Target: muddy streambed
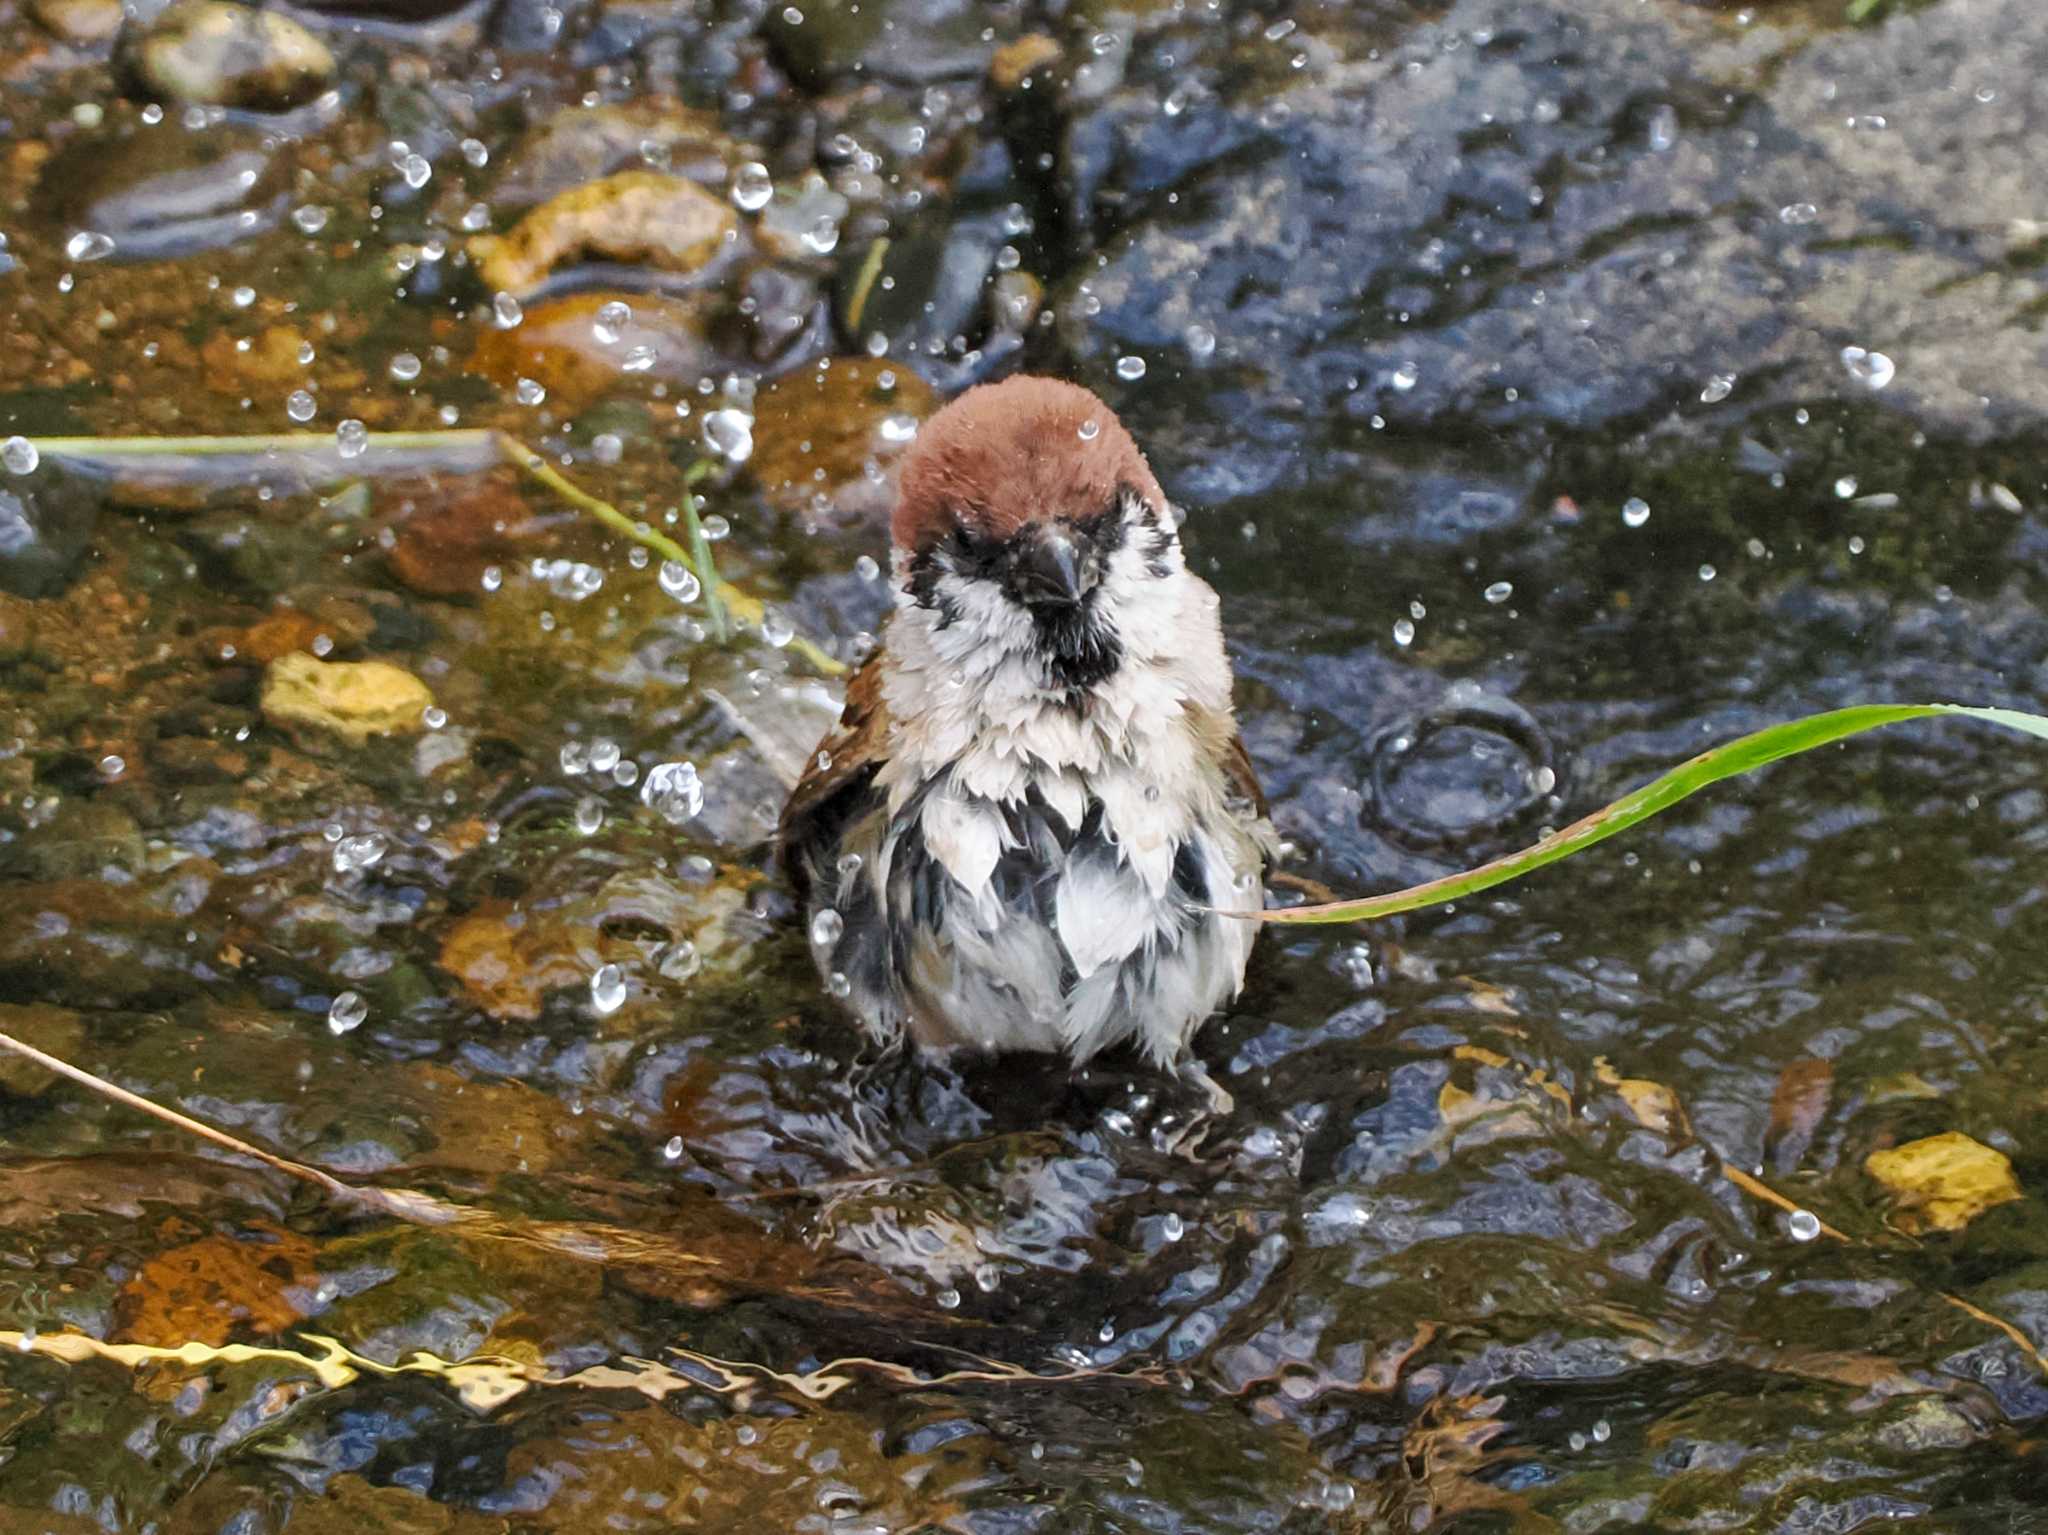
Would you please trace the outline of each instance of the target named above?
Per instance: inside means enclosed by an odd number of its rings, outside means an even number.
[[[39,1532],[890,1531],[2046,1529],[2048,1073],[2047,757],[1971,726],[1911,727],[1776,767],[1522,886],[1374,928],[1267,935],[1246,996],[1199,1044],[1238,1106],[1203,1162],[1163,1151],[1186,1094],[1132,1060],[933,1071],[870,1058],[833,1015],[764,850],[777,784],[740,722],[815,729],[830,693],[801,644],[860,655],[887,605],[876,567],[891,464],[939,400],[1022,365],[1099,388],[1147,446],[1224,607],[1247,736],[1301,875],[1349,892],[1391,888],[1519,846],[1712,741],[1808,710],[1865,699],[2048,703],[2047,14],[2028,0],[1900,2],[1853,26],[1831,0],[1072,4],[400,0],[263,12],[28,0],[0,10],[0,438],[317,433],[321,455],[108,463],[9,444],[0,476],[0,1028],[288,1158],[474,1211],[454,1225],[371,1214],[7,1060],[0,1092],[0,1528]],[[358,452],[359,433],[509,431],[628,515],[669,530],[694,472],[720,569],[770,613],[723,644],[690,584],[550,491],[446,440]],[[2007,1159],[2017,1196],[1941,1227],[1867,1172],[1870,1154],[1951,1132]],[[339,662],[387,667],[340,718],[275,691]]]

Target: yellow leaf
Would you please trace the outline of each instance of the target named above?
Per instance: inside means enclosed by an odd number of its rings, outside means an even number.
[[[1985,1209],[2024,1197],[2007,1157],[1958,1132],[1949,1132],[1869,1154],[1865,1162],[1865,1170],[1896,1199],[1896,1224],[1911,1233],[1960,1230]]]

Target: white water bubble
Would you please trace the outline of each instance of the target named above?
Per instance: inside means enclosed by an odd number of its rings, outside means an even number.
[[[1834,484],[1834,492],[1838,498],[1846,500],[1855,496],[1859,483],[1856,477],[1851,475],[1845,475],[1838,478]]]
[[[369,435],[367,427],[360,419],[348,418],[338,424],[335,435],[337,453],[344,459],[353,459],[362,455],[369,447]]]
[[[616,344],[632,321],[632,310],[628,304],[619,300],[611,300],[600,305],[593,319],[592,329],[595,339],[606,345]]]
[[[590,770],[589,750],[579,741],[564,742],[558,754],[558,760],[561,771],[567,776],[579,776]]]
[[[616,433],[599,433],[591,439],[591,457],[600,465],[615,465],[622,460],[624,449],[623,439]],[[645,555],[645,550],[636,545],[634,553]]]
[[[1405,617],[1394,622],[1392,633],[1395,643],[1399,646],[1405,648],[1411,645],[1417,635],[1414,623]]]
[[[1496,605],[1506,602],[1513,594],[1512,583],[1505,581],[1496,581],[1485,588],[1483,595],[1485,602]]]
[[[286,398],[285,409],[287,416],[294,422],[303,424],[311,421],[317,412],[317,402],[315,397],[309,390],[299,389],[291,392]]]
[[[1666,152],[1675,147],[1679,134],[1679,120],[1675,109],[1667,104],[1660,104],[1651,112],[1647,125],[1647,138],[1650,149],[1654,152]]]
[[[742,164],[735,170],[730,186],[730,198],[742,211],[755,212],[766,206],[773,196],[773,182],[765,165],[750,161]]]
[[[547,396],[546,388],[536,380],[522,376],[517,379],[515,387],[515,397],[519,404],[531,407],[537,406],[544,402]]]
[[[1804,1243],[1813,1241],[1821,1234],[1822,1224],[1818,1217],[1809,1211],[1801,1209],[1790,1212],[1786,1220],[1787,1230],[1794,1240]]]
[[[1147,364],[1143,358],[1134,354],[1128,354],[1118,358],[1115,367],[1116,377],[1127,382],[1134,382],[1143,378],[1147,370]]]
[[[1101,428],[1099,422],[1092,417],[1081,422],[1076,432],[1081,441],[1093,441],[1099,436]]]
[[[308,236],[316,235],[326,227],[331,217],[331,211],[324,206],[309,204],[298,207],[291,213],[291,221],[300,232]]]
[[[1215,353],[1218,338],[1213,330],[1198,323],[1187,325],[1182,334],[1183,342],[1191,358],[1198,363],[1207,361]]]
[[[21,435],[7,437],[4,443],[0,443],[0,464],[12,475],[26,475],[35,471],[40,461],[40,454],[34,443]]]
[[[715,542],[720,541],[729,536],[731,530],[729,520],[722,515],[714,513],[701,518],[700,527],[707,541]]]
[[[401,382],[410,382],[419,378],[422,368],[421,360],[415,355],[409,352],[400,352],[391,359],[388,368],[390,376],[395,380]]]
[[[1893,380],[1896,370],[1893,360],[1883,353],[1852,345],[1841,348],[1840,357],[1843,365],[1853,379],[1873,390],[1882,390]]]
[[[586,796],[578,802],[574,812],[574,823],[578,832],[585,836],[592,836],[602,828],[605,818],[605,811],[602,802],[593,796]]]
[[[492,303],[494,322],[499,329],[511,329],[520,325],[524,317],[523,308],[517,299],[509,293],[500,291],[494,297]]]
[[[473,137],[468,137],[461,141],[458,148],[465,162],[474,168],[482,168],[488,164],[490,157],[489,149],[483,142]]]
[[[480,585],[485,592],[495,592],[501,589],[503,582],[503,569],[496,565],[485,566],[480,577]]]
[[[820,949],[830,949],[837,944],[844,932],[844,921],[838,911],[828,907],[817,912],[810,923],[810,938],[813,945]]]
[[[1185,1235],[1185,1224],[1183,1218],[1176,1212],[1170,1212],[1161,1219],[1161,1235],[1167,1243],[1179,1242]]]
[[[1700,394],[1701,402],[1707,404],[1719,403],[1731,395],[1737,381],[1735,375],[1712,375]]]
[[[753,452],[752,417],[746,412],[729,407],[706,414],[701,428],[703,443],[715,455],[735,465],[746,462]]]
[[[1813,223],[1818,217],[1818,208],[1811,202],[1796,202],[1780,207],[1778,215],[1780,222],[1789,226],[1799,226]]]
[[[802,233],[801,242],[805,249],[819,255],[826,255],[835,250],[840,238],[840,227],[838,221],[830,215],[821,215]]]
[[[870,556],[861,554],[856,560],[853,567],[855,575],[862,581],[870,582],[879,578],[881,572],[879,563]]]
[[[425,186],[432,176],[432,164],[424,156],[414,152],[406,155],[399,165],[400,174],[408,186],[416,190]]]
[[[771,609],[764,612],[761,625],[762,636],[771,645],[779,649],[787,646],[795,638],[795,627],[787,617],[778,611]]]
[[[665,1160],[672,1163],[680,1160],[684,1151],[684,1140],[679,1134],[669,1138],[662,1148],[662,1155]]]
[[[116,247],[113,239],[106,234],[94,231],[82,230],[72,234],[65,244],[64,251],[68,259],[81,262],[99,260],[112,255]]]
[[[1627,527],[1634,528],[1642,527],[1649,519],[1651,510],[1647,502],[1638,497],[1630,497],[1623,504],[1621,511],[1622,519]]]
[[[439,730],[446,726],[449,718],[445,710],[436,705],[429,705],[422,710],[422,725],[429,730]]]
[[[381,833],[371,832],[341,838],[332,847],[331,858],[335,873],[344,875],[373,867],[382,861],[388,849],[387,839]]]
[[[332,1033],[338,1036],[348,1033],[359,1027],[367,1019],[368,1009],[366,1000],[356,991],[345,990],[333,998],[327,1016],[328,1025]]]
[[[643,803],[670,824],[679,825],[697,816],[702,810],[704,798],[702,782],[695,764],[689,761],[661,762],[650,769],[640,787],[640,796]]]
[[[591,744],[588,761],[591,770],[598,773],[609,773],[621,759],[621,751],[617,743],[607,738],[600,737]]]
[[[878,434],[884,441],[892,443],[905,443],[911,441],[918,431],[919,423],[915,417],[904,413],[893,413],[883,419],[878,428]]]
[[[665,560],[658,570],[658,581],[662,590],[677,601],[687,603],[695,601],[701,593],[701,584],[697,576],[685,565],[678,561]]]
[[[623,972],[617,964],[606,963],[592,975],[590,986],[590,998],[593,1011],[600,1017],[608,1016],[618,1010],[626,1000],[628,988]]]
[[[246,285],[239,285],[231,293],[230,298],[234,306],[238,308],[248,308],[254,303],[257,296],[256,291],[253,287]]]

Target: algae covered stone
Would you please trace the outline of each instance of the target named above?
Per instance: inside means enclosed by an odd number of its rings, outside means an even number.
[[[562,193],[530,212],[505,236],[480,236],[471,242],[470,252],[485,283],[494,290],[520,295],[533,289],[556,268],[586,257],[690,275],[707,265],[736,234],[737,216],[729,205],[686,178],[641,170],[621,172]]]
[[[323,662],[300,651],[278,657],[267,670],[261,698],[262,713],[272,725],[323,730],[359,746],[372,736],[409,734],[424,729],[423,712],[434,703],[428,687],[405,669],[383,662]]]
[[[1911,1233],[1960,1230],[1986,1209],[2024,1197],[2007,1156],[1958,1132],[1949,1132],[1870,1153],[1864,1169],[1895,1197],[1895,1223]]]
[[[179,103],[229,106],[260,111],[283,111],[312,100],[331,84],[337,65],[327,46],[306,27],[287,16],[224,0],[181,0],[160,15],[124,53],[129,72],[146,92]]]

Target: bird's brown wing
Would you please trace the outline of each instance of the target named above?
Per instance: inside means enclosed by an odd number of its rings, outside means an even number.
[[[813,751],[778,821],[778,838],[786,867],[797,873],[805,860],[800,854],[835,839],[882,762],[889,729],[888,709],[882,695],[883,651],[877,650],[849,679],[840,720]]]
[[[1260,817],[1268,816],[1268,804],[1256,774],[1256,770],[1239,734],[1233,729],[1223,752],[1221,765],[1232,788],[1243,795]]]

